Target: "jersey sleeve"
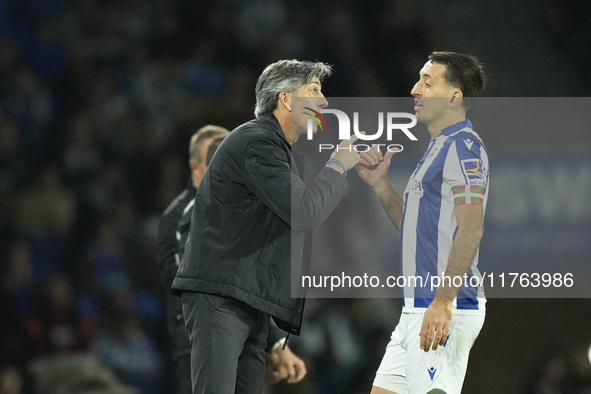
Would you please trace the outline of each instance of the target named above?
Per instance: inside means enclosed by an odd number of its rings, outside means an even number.
[[[480,140],[466,135],[464,138],[459,138],[454,141],[450,147],[446,159],[443,172],[443,179],[445,184],[452,189],[454,201],[454,206],[465,204],[476,204],[483,205],[489,178],[488,169],[488,158],[485,149]]]

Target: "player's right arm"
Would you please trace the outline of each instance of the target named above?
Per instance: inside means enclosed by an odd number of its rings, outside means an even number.
[[[389,219],[397,230],[400,231],[404,203],[403,199],[390,182],[387,176],[388,170],[392,157],[396,152],[388,151],[384,157],[380,151],[378,146],[373,146],[369,151],[361,153],[359,162],[356,167],[359,176],[369,185]]]

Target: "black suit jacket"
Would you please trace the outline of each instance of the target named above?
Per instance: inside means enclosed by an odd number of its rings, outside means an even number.
[[[191,234],[173,286],[176,291],[195,291],[233,297],[274,317],[278,326],[291,333],[299,334],[303,309],[303,299],[291,297],[292,264],[295,278],[304,273],[309,261],[309,251],[304,247],[313,229],[322,223],[348,191],[348,183],[342,175],[330,168],[323,168],[309,188],[304,184],[293,161],[291,148],[274,114],[268,113],[238,127],[221,143],[206,172],[196,195],[191,225]]]
[[[168,291],[166,297],[168,331],[174,348],[173,355],[175,359],[191,355],[191,345],[188,333],[184,323],[182,307],[180,299],[170,291],[174,279],[179,265],[189,229],[187,225],[190,219],[190,212],[195,196],[196,190],[190,181],[185,190],[169,205],[160,218],[158,236],[158,261],[163,283]]]
[[[197,190],[190,180],[186,189],[169,205],[160,218],[158,237],[158,260],[162,278],[165,286],[169,291],[166,296],[168,329],[170,338],[173,345],[173,356],[177,361],[180,357],[191,356],[191,342],[184,321],[181,300],[172,292],[171,287],[177,272],[178,267],[184,253],[186,240],[189,232],[195,194]],[[285,336],[276,326],[271,325],[269,330],[267,352],[271,350],[274,344]]]

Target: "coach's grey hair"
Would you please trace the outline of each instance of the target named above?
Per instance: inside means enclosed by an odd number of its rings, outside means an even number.
[[[295,60],[282,60],[267,66],[261,75],[258,79],[255,91],[256,95],[255,118],[264,113],[273,111],[277,108],[278,102],[278,95],[282,92],[294,93],[301,85],[309,83],[315,76],[321,81],[332,74],[332,67],[326,63],[318,62],[301,61]]]

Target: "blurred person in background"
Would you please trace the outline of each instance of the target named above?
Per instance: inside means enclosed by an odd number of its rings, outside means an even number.
[[[16,368],[12,366],[6,366],[0,369],[0,394],[23,394],[23,378],[20,371]]]
[[[42,297],[39,301],[34,314],[27,321],[26,328],[29,342],[32,347],[35,356],[89,351],[90,344],[96,335],[97,328],[95,320],[90,316],[83,315],[76,304],[70,279],[62,274],[55,274],[48,282]]]
[[[148,334],[139,317],[134,314],[129,308],[126,312],[113,312],[106,330],[102,332],[96,340],[93,347],[92,352],[100,362],[114,372],[122,382],[138,389],[142,394],[153,394],[159,392],[160,366],[161,360],[155,344]]]
[[[63,240],[67,238],[71,233],[76,215],[74,195],[63,184],[62,171],[57,164],[53,163],[40,168],[36,186],[29,192],[23,195],[17,207],[19,221],[21,230],[26,234],[49,237]]]
[[[329,215],[349,190],[344,174],[360,160],[356,152],[345,149],[333,154],[333,160],[318,175],[314,184],[307,189],[294,162],[290,147],[306,130],[307,125],[292,97],[305,97],[308,104],[320,110],[328,104],[321,91],[321,81],[333,72],[327,64],[283,59],[268,66],[259,77],[256,88],[256,119],[239,126],[223,141],[212,160],[197,192],[191,222],[191,235],[187,242],[186,251],[172,286],[182,295],[183,312],[192,343],[191,361],[193,392],[203,394],[259,393],[263,392],[265,355],[269,328],[269,316],[273,317],[279,327],[291,333],[299,334],[303,309],[303,300],[291,296],[291,261],[306,268],[312,231]],[[350,147],[351,139],[342,143],[342,147]],[[296,119],[292,125],[292,108]]]
[[[567,376],[567,388],[564,392],[582,394],[587,394],[591,393],[591,362],[589,349],[579,344],[569,351],[569,359],[568,370],[570,376]]]
[[[548,352],[542,359],[535,374],[530,377],[523,392],[525,394],[553,394],[574,393],[579,393],[574,390],[567,391],[569,372],[569,367],[567,357],[559,351],[546,349]]]
[[[179,265],[188,232],[188,226],[183,226],[184,222],[190,223],[190,212],[193,205],[194,198],[206,168],[206,162],[205,157],[209,146],[216,137],[224,137],[230,132],[222,127],[209,125],[200,129],[192,136],[189,151],[189,165],[191,169],[191,178],[185,190],[169,205],[160,218],[158,234],[158,261],[161,274],[167,294],[167,316],[169,335],[174,349],[173,356],[177,366],[178,388],[178,393],[192,393],[190,364],[191,345],[183,317],[182,307],[179,297],[172,293],[171,287]]]
[[[186,240],[189,234],[194,198],[196,192],[207,167],[219,145],[230,132],[221,126],[208,125],[198,130],[191,139],[189,152],[190,156],[189,164],[192,175],[186,189],[170,204],[161,217],[159,228],[159,263],[162,277],[166,288],[170,289],[184,252]],[[167,315],[169,334],[175,350],[173,356],[177,364],[177,372],[179,380],[179,393],[191,393],[191,344],[183,316],[182,305],[179,297],[170,291],[167,297]],[[293,354],[288,347],[282,348],[285,337],[277,327],[273,327],[269,332],[267,351],[267,357],[270,383],[275,383],[286,378],[291,384],[302,380],[306,373],[304,362]]]
[[[472,129],[472,125],[466,114],[474,98],[484,89],[485,79],[482,66],[475,57],[451,52],[433,52],[419,73],[420,78],[411,91],[415,99],[416,119],[427,126],[431,139],[428,149],[412,175],[402,198],[389,181],[387,173],[394,152],[389,151],[383,156],[377,146],[362,154],[357,170],[358,174],[371,188],[394,227],[400,231],[402,276],[408,277],[418,275],[427,283],[429,277],[444,275],[448,278],[482,276],[478,270],[478,250],[483,231],[484,214],[488,195],[488,156],[482,140]],[[424,394],[459,394],[463,384],[470,350],[484,323],[486,301],[482,288],[465,285],[461,287],[454,281],[441,279],[442,283],[436,288],[420,285],[404,289],[403,313],[388,345],[375,379],[371,394]]]
[[[145,393],[122,383],[108,367],[100,362],[91,354],[71,354],[73,355],[51,356],[33,360],[28,367],[28,376],[27,383],[34,388],[24,393],[45,394],[145,394]]]

